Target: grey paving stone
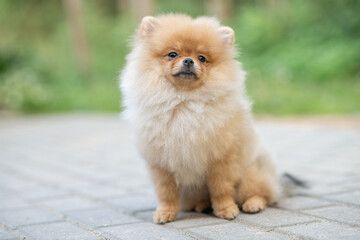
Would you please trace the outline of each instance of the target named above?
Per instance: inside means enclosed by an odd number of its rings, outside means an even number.
[[[323,171],[323,165],[330,165],[334,169],[338,169],[338,165],[322,161],[319,167],[310,166],[310,164],[306,164],[303,166],[297,166],[298,175],[297,173],[296,176],[306,181],[309,187],[305,188],[289,188],[288,190],[294,195],[316,196],[320,196],[329,195],[352,191],[360,190],[359,180],[354,177],[347,170],[346,173],[347,174],[331,173],[331,171]],[[280,166],[284,163],[282,162],[278,164]],[[360,171],[356,174],[359,175]],[[331,177],[328,176],[331,175]]]
[[[192,213],[180,213],[177,221],[161,226],[152,224],[152,212],[156,207],[156,199],[145,164],[136,152],[134,145],[129,139],[130,133],[129,126],[112,115],[75,115],[38,116],[34,117],[0,118],[0,222],[13,228],[17,226],[32,239],[51,239],[62,238],[91,239],[96,236],[48,212],[28,206],[21,198],[31,200],[33,204],[51,208],[55,211],[67,214],[71,220],[89,228],[93,231],[101,230],[112,239],[140,239],[145,236],[150,239],[156,238],[173,239],[192,236],[208,239],[217,239],[231,238],[240,234],[244,238],[257,236],[270,238],[288,236],[292,238],[317,238],[335,236],[339,238],[358,238],[358,232],[360,228],[359,185],[360,130],[318,126],[268,122],[258,124],[269,141],[269,150],[279,154],[275,159],[278,170],[291,173],[310,182],[311,188],[293,191],[299,195],[280,202],[281,209],[269,209],[262,213],[254,215],[242,214],[232,222],[216,218],[212,216]],[[122,218],[116,210],[97,210],[105,208],[100,202],[133,214],[148,222],[128,223],[128,217]],[[5,190],[21,197],[8,198]],[[88,202],[92,199],[98,201],[94,206]],[[57,236],[59,228],[64,234]],[[284,235],[277,235],[278,228]],[[217,232],[215,226],[219,226]],[[81,195],[83,199],[76,196]]]
[[[256,214],[250,214],[240,213],[235,220],[236,221],[242,221],[256,225],[266,227],[273,227],[292,224],[308,222],[316,220],[316,218],[307,216],[300,214],[287,211],[273,208],[269,208],[264,211],[260,213]]]
[[[118,197],[109,199],[105,199],[103,200],[109,204],[110,205],[131,212],[138,211],[151,210],[155,210],[156,206],[157,206],[157,202],[155,198],[139,195],[127,195],[129,196]]]
[[[98,199],[116,197],[123,196],[127,194],[125,190],[118,187],[116,187],[105,185],[101,185],[91,184],[89,183],[85,186],[76,186],[70,187],[71,190],[80,194],[93,198]]]
[[[348,188],[345,188],[341,186],[332,185],[321,183],[310,183],[312,187],[308,188],[298,188],[293,191],[294,195],[302,195],[312,197],[312,196],[319,197],[326,195],[341,193],[345,191],[353,190],[358,189],[358,186],[348,186]],[[305,172],[306,170],[302,171]]]
[[[3,198],[8,197],[10,196],[6,193],[0,190],[0,198]],[[4,177],[3,179],[0,175],[0,181],[4,181]]]
[[[19,232],[28,240],[74,240],[86,239],[87,240],[102,240],[105,238],[100,237],[77,226],[71,224],[67,222],[60,222],[56,223],[52,223],[36,225],[26,226],[19,228]]]
[[[154,190],[152,185],[149,184],[148,186],[137,186],[136,188],[132,188],[131,191],[131,193],[136,194],[140,194],[145,195],[150,197],[154,197],[152,198],[156,199],[156,194]]]
[[[341,239],[356,240],[360,239],[360,229],[346,225],[339,224],[331,222],[316,222],[310,223],[301,224],[293,226],[281,227],[275,230],[281,231],[290,235],[295,235],[303,237],[307,239],[311,238],[312,239],[336,240]]]
[[[0,227],[0,240],[15,239],[16,239],[16,235],[15,235],[9,231],[5,229],[1,226]]]
[[[12,228],[15,228],[22,225],[34,224],[43,223],[62,220],[61,218],[48,212],[41,209],[33,208],[27,208],[23,209],[7,210],[0,212],[0,221],[4,223],[8,226]]]
[[[208,239],[212,239],[216,240],[220,239],[225,240],[237,240],[241,239],[243,240],[250,239],[248,240],[259,239],[290,239],[277,233],[267,231],[257,228],[243,225],[239,223],[230,223],[216,225],[206,226],[186,229],[187,232],[195,233]]]
[[[229,221],[222,219],[218,218],[214,216],[208,214],[204,214],[195,212],[185,212],[181,211],[174,222],[167,223],[166,225],[169,226],[181,229],[184,228],[212,224],[217,224],[226,223]],[[141,212],[136,215],[148,221],[153,222],[153,215],[154,211],[144,211],[146,212]]]
[[[35,188],[39,185],[38,184],[34,182],[27,180],[23,179],[19,179],[18,177],[12,175],[11,176],[9,172],[6,171],[8,170],[1,167],[3,166],[0,166],[0,179],[1,179],[0,183],[0,187],[9,191],[13,192],[17,193],[16,192],[28,189]],[[1,171],[5,171],[6,172],[1,172]],[[1,164],[1,160],[0,162]]]
[[[293,210],[305,209],[310,208],[328,206],[334,204],[328,201],[309,197],[299,196],[293,196],[295,197],[290,197],[284,198],[279,201],[277,205],[280,209],[281,208]]]
[[[90,209],[82,210],[67,212],[66,215],[72,220],[87,226],[91,228],[102,227],[113,225],[125,224],[143,221],[136,218],[119,212],[113,209],[103,207],[103,208]]]
[[[190,237],[171,230],[162,225],[159,225],[151,223],[146,222],[144,223],[139,223],[131,224],[101,228],[97,229],[104,235],[112,240],[120,239],[123,240],[131,240],[135,239],[148,240],[184,240],[195,239],[192,237]]]
[[[344,194],[329,195],[323,198],[325,198],[330,200],[334,200],[339,202],[352,204],[356,205],[360,205],[360,191],[353,191],[355,192],[342,193]]]
[[[39,200],[55,198],[62,197],[67,195],[66,193],[60,190],[54,188],[42,186],[37,186],[35,187],[27,188],[16,191],[16,194],[27,199],[32,200]]]
[[[54,210],[62,213],[68,211],[82,209],[86,209],[90,208],[99,207],[100,205],[87,199],[75,196],[67,196],[67,197],[43,201],[40,203]]]
[[[359,225],[360,227],[360,209],[346,206],[332,206],[330,207],[322,208],[318,209],[304,210],[303,212],[316,216],[341,222]]]
[[[20,199],[15,198],[11,196],[1,196],[0,199],[0,210],[3,210],[15,208],[21,208],[28,207],[29,205],[28,203]]]

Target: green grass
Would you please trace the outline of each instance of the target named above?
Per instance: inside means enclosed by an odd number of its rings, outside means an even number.
[[[360,95],[360,84],[358,83],[354,84],[335,82],[324,84],[302,83],[291,83],[279,80],[269,81],[251,81],[251,77],[247,82],[252,99],[255,99],[254,104],[254,109],[256,113],[287,114],[287,115],[304,114],[335,114],[358,113],[360,106],[358,99]]]
[[[360,25],[360,4],[357,0],[338,1],[331,4],[324,0],[314,1],[305,1],[299,0],[285,1],[286,5],[270,5],[265,1],[252,1],[244,0],[234,5],[233,15],[225,22],[234,29],[236,34],[236,41],[241,53],[239,58],[248,74],[247,79],[248,94],[254,102],[254,112],[262,114],[355,114],[360,112]],[[0,109],[6,109],[28,113],[67,111],[79,110],[84,111],[120,111],[121,94],[118,89],[117,77],[125,62],[125,57],[129,50],[127,43],[137,24],[133,22],[128,14],[116,14],[112,6],[117,1],[84,1],[84,15],[91,53],[91,70],[85,75],[78,70],[72,48],[66,18],[61,1],[27,0],[0,1]],[[156,9],[156,13],[183,12],[194,16],[206,14],[204,1],[173,1],[159,0]]]

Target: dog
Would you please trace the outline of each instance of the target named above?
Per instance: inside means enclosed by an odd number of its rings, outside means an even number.
[[[127,63],[120,77],[120,85],[123,95],[125,114],[134,128],[136,145],[141,155],[147,162],[158,198],[158,205],[153,217],[155,223],[164,223],[175,220],[179,210],[193,210],[200,212],[211,207],[217,217],[232,220],[240,213],[238,205],[244,213],[256,213],[264,210],[266,206],[277,201],[282,191],[270,156],[262,144],[255,129],[251,108],[251,103],[245,92],[245,73],[240,62],[235,59],[237,55],[233,28],[221,25],[215,18],[204,17],[192,18],[186,15],[176,14],[169,14],[156,17],[148,16],[144,17],[133,38],[131,52],[127,57]]]

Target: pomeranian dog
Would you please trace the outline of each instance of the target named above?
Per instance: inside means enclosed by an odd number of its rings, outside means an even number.
[[[207,17],[192,18],[186,15],[170,14],[157,17],[144,17],[134,37],[131,52],[127,57],[127,63],[121,75],[121,89],[123,93],[126,116],[134,126],[136,144],[139,151],[148,164],[158,198],[158,205],[153,217],[155,223],[164,223],[175,220],[179,210],[194,210],[199,212],[212,207],[215,216],[226,219],[234,219],[239,213],[239,206],[244,213],[256,213],[265,209],[267,205],[275,202],[280,193],[280,186],[269,156],[261,144],[254,128],[250,102],[246,96],[244,88],[245,74],[239,62],[235,60],[236,52],[234,45],[234,32],[230,27],[222,26],[216,19]]]

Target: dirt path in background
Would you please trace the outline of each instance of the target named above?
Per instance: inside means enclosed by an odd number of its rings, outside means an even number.
[[[305,116],[307,115],[287,116],[265,115],[257,114],[259,115],[255,115],[255,120],[261,122],[282,123],[293,124],[316,125],[320,125],[332,127],[347,128],[351,128],[360,129],[360,114],[356,115],[315,115]],[[86,112],[80,112],[58,113],[45,114],[25,115],[20,113],[9,111],[0,110],[0,118],[17,119],[25,117],[30,118],[34,117],[36,118],[44,116],[52,116],[54,117],[59,116],[84,115],[95,116],[99,114],[103,116],[118,115],[117,113],[108,113]]]
[[[351,128],[360,129],[360,115],[341,115],[319,116],[321,115],[315,116],[280,116],[260,115],[256,115],[255,118],[257,121],[264,122],[284,123],[293,124],[316,125],[320,125],[332,127],[345,128]]]

